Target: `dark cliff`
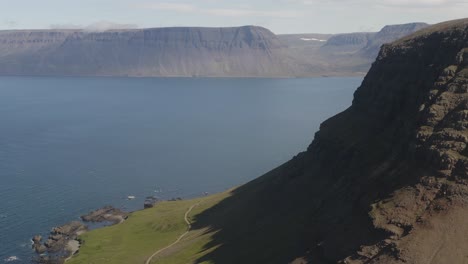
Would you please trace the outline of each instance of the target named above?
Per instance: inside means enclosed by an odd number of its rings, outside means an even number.
[[[466,263],[468,247],[468,95],[468,18],[435,25],[403,39],[383,46],[376,61],[356,93],[352,107],[324,122],[306,152],[301,153],[285,164],[261,177],[237,189],[234,194],[196,219],[196,227],[209,226],[215,233],[215,241],[205,247],[213,251],[201,259],[218,263],[457,263]]]

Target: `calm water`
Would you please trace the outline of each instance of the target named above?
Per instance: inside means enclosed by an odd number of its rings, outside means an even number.
[[[30,237],[37,233],[45,234],[53,226],[77,219],[82,214],[107,204],[132,210],[142,208],[144,197],[154,195],[167,199],[175,197],[193,197],[205,192],[217,192],[253,179],[287,160],[300,151],[305,150],[322,121],[349,106],[355,89],[361,83],[362,78],[266,79],[212,79],[102,78],[34,78],[0,77],[0,264],[13,255],[22,259],[13,263],[28,263],[31,256]],[[138,198],[131,201],[124,199],[130,194]]]

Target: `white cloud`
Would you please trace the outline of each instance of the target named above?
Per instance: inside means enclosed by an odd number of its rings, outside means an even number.
[[[209,15],[213,16],[234,17],[264,17],[287,18],[294,18],[302,15],[302,13],[294,10],[271,11],[267,10],[258,10],[243,8],[201,8],[197,6],[189,4],[177,3],[149,3],[145,4],[139,5],[137,7],[141,8],[158,10],[163,11],[169,11],[183,13],[195,13]]]

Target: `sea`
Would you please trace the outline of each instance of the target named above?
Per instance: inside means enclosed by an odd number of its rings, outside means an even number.
[[[83,214],[106,205],[111,205],[129,211],[142,209],[145,197],[155,196],[161,199],[181,198],[185,199],[222,191],[240,185],[260,176],[305,150],[312,141],[320,123],[350,106],[354,92],[363,80],[359,77],[291,79],[191,78],[100,78],[51,77],[0,77],[0,263],[30,263],[32,258],[31,237],[36,234],[47,235],[51,228],[79,218]],[[127,196],[136,196],[132,201]]]

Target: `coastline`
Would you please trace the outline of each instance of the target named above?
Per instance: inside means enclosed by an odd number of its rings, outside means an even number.
[[[128,219],[121,223],[97,228],[79,235],[80,249],[65,259],[69,264],[100,263],[105,259],[106,263],[143,263],[156,253],[158,259],[164,256],[157,253],[169,248],[173,250],[197,237],[204,239],[212,235],[208,229],[200,230],[196,227],[192,228],[191,223],[195,224],[198,215],[211,208],[226,198],[230,197],[236,187],[218,193],[212,194],[203,193],[196,197],[185,199],[176,198],[160,201],[153,207],[137,210],[130,213]]]
[[[75,255],[79,253],[83,243],[81,236],[89,232],[105,228],[122,224],[134,213],[154,208],[158,203],[163,202],[191,201],[208,195],[208,193],[204,193],[186,200],[179,197],[172,198],[167,200],[160,200],[153,196],[146,197],[141,209],[128,212],[123,211],[112,206],[105,206],[90,212],[84,215],[80,216],[80,221],[72,221],[51,229],[47,238],[43,238],[41,235],[36,235],[31,239],[32,247],[36,254],[36,258],[32,261],[39,264],[62,264],[71,260]],[[100,224],[98,227],[90,228],[88,224]]]
[[[75,254],[79,252],[81,245],[81,241],[79,237],[90,230],[87,224],[94,223],[101,223],[105,226],[121,224],[128,218],[129,213],[123,211],[110,206],[105,206],[80,217],[80,221],[72,221],[60,226],[52,228],[47,238],[37,235],[32,238],[32,247],[37,255],[33,262],[39,263],[56,264],[61,264],[66,262],[72,258]]]

